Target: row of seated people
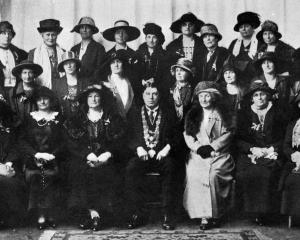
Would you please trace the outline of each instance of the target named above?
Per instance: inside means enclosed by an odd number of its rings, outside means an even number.
[[[141,107],[132,108],[123,117],[117,103],[123,101],[108,84],[91,85],[74,98],[68,108],[77,107],[77,111],[67,118],[57,108],[60,104],[54,92],[43,86],[34,88],[29,99],[22,95],[18,104],[31,103],[35,108],[21,120],[5,101],[1,101],[1,196],[1,224],[7,224],[11,218],[24,218],[27,212],[36,212],[38,229],[57,226],[55,211],[61,188],[65,191],[65,204],[71,217],[84,229],[100,230],[110,218],[116,220],[120,216],[126,216],[127,228],[135,228],[143,223],[145,196],[144,181],[145,173],[154,170],[160,172],[162,180],[163,229],[168,230],[174,229],[175,223],[174,209],[180,188],[184,182],[183,205],[190,218],[201,219],[200,227],[204,230],[218,225],[227,208],[233,180],[236,179],[238,192],[243,200],[243,210],[252,214],[258,224],[263,224],[269,214],[278,212],[280,202],[282,214],[297,215],[297,184],[299,168],[298,133],[299,124],[297,118],[286,128],[289,116],[287,110],[283,111],[277,98],[278,92],[271,88],[262,80],[254,79],[246,93],[240,109],[236,112],[228,109],[228,99],[216,83],[211,81],[202,81],[197,84],[193,92],[187,91],[192,97],[191,106],[186,112],[182,105],[172,109],[162,102],[164,92],[155,84],[146,84],[142,93],[143,103]],[[16,66],[14,73],[19,75],[24,83],[42,71],[39,65],[27,62]],[[188,76],[190,71],[184,59],[172,66],[177,80]],[[290,104],[291,112],[299,112],[299,95]],[[68,68],[76,68],[76,59],[63,64],[66,73]],[[122,65],[122,57],[116,57],[110,62]],[[127,207],[123,215],[124,203]],[[185,180],[181,171],[185,172]]]

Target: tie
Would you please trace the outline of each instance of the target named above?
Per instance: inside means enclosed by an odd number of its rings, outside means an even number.
[[[150,119],[151,124],[153,124],[154,120],[154,111],[150,111],[149,117]]]

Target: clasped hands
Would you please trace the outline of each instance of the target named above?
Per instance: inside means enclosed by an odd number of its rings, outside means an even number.
[[[150,159],[150,158],[154,158],[156,154],[156,161],[157,160],[160,161],[162,159],[168,156],[169,153],[171,148],[169,144],[167,144],[162,150],[157,153],[152,149],[151,148],[148,152],[142,147],[141,146],[137,148],[137,153],[138,157],[144,161],[146,161]]]
[[[12,166],[12,162],[8,162],[4,164],[0,164],[0,175],[2,176],[11,177],[15,175],[15,171],[13,167]]]
[[[266,158],[274,160],[277,160],[278,154],[279,153],[275,152],[273,147],[266,148],[254,147],[252,148],[250,148],[250,150],[251,154],[247,155],[251,158],[251,162],[254,164],[257,164],[256,159],[262,158]]]
[[[55,159],[55,156],[52,154],[51,154],[44,152],[39,152],[34,155],[36,161],[35,162],[38,167],[40,167],[45,163],[51,161]]]
[[[88,154],[86,158],[87,160],[87,164],[91,167],[97,167],[106,163],[107,163],[108,159],[111,158],[112,154],[109,152],[105,152],[101,154],[98,157],[93,153]]]

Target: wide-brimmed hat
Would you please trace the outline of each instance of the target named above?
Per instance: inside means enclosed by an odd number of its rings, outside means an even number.
[[[0,33],[6,31],[10,31],[12,33],[13,37],[14,37],[16,33],[15,32],[13,28],[13,26],[10,22],[6,21],[1,21],[0,24]]]
[[[56,103],[56,101],[57,99],[54,92],[48,88],[44,86],[41,86],[37,88],[33,91],[32,98],[35,101],[41,97],[46,97],[50,99],[51,105],[57,104]]]
[[[140,36],[140,32],[138,28],[131,26],[129,26],[129,24],[127,21],[123,20],[119,20],[114,23],[114,27],[107,29],[103,32],[103,36],[106,40],[114,42],[115,40],[115,32],[119,29],[125,29],[128,35],[128,42],[136,39]]]
[[[257,69],[261,69],[261,63],[262,65],[263,61],[268,60],[272,61],[274,64],[277,71],[278,69],[278,68],[283,62],[282,60],[277,58],[274,52],[260,52],[262,53],[258,53],[254,61],[254,65]]]
[[[76,64],[77,70],[81,67],[81,61],[77,58],[75,53],[71,51],[67,51],[63,53],[61,62],[58,64],[57,68],[59,72],[63,72],[65,71],[63,65],[64,67],[64,63],[71,60],[72,62],[73,60]]]
[[[249,24],[255,29],[260,26],[260,17],[257,13],[251,12],[242,12],[244,13],[240,13],[237,17],[237,22],[235,26],[234,27],[234,31],[239,32],[239,27],[244,24]]]
[[[261,30],[257,33],[256,37],[258,40],[263,42],[263,35],[264,31],[269,31],[273,32],[276,37],[277,40],[281,38],[282,36],[283,35],[279,32],[278,31],[278,26],[275,22],[268,20],[264,22],[263,23],[261,26]]]
[[[88,94],[92,92],[96,92],[100,93],[101,96],[103,92],[103,86],[98,84],[92,84],[87,87],[77,96],[77,100],[81,103],[86,103],[86,101]]]
[[[207,23],[208,24],[204,24],[201,28],[200,32],[201,34],[201,38],[207,34],[216,36],[220,42],[221,38],[222,40],[222,36],[218,31],[217,27],[213,24]]]
[[[34,63],[31,61],[27,60],[23,60],[20,64],[16,65],[12,70],[12,74],[16,77],[20,77],[20,75],[23,69],[29,69],[33,71],[34,73],[34,78],[35,78],[42,74],[43,70],[43,68],[38,64]]]
[[[215,94],[220,96],[222,95],[218,89],[218,87],[216,83],[212,81],[200,81],[196,86],[194,90],[194,97],[198,96],[201,92],[207,92]]]
[[[182,33],[181,31],[181,27],[183,23],[188,22],[190,22],[194,24],[195,26],[195,33],[200,32],[201,27],[204,25],[204,22],[197,18],[193,13],[189,12],[185,14],[184,14],[178,19],[171,24],[170,29],[172,32],[177,33]]]
[[[193,64],[191,60],[186,58],[179,58],[176,63],[177,64],[172,65],[170,69],[171,70],[171,74],[174,75],[175,75],[175,68],[177,68],[178,67],[183,69],[187,71],[193,75],[194,75],[194,68]]]
[[[275,92],[275,90],[271,89],[268,85],[267,83],[262,80],[258,79],[255,79],[254,81],[253,79],[249,87],[247,92],[246,93],[245,97],[252,97],[253,93],[257,91],[263,91],[271,94],[272,96]]]
[[[112,54],[108,55],[104,63],[101,65],[100,69],[108,69],[108,68],[110,64],[113,60],[118,59],[122,61],[125,65],[130,64],[130,62],[131,60],[127,50],[124,49],[120,49],[116,51],[111,53]]]
[[[95,22],[92,17],[84,16],[86,17],[82,17],[79,21],[77,25],[75,26],[74,27],[71,31],[71,32],[75,32],[80,33],[79,31],[81,26],[85,25],[89,25],[87,26],[91,27],[93,34],[95,34],[99,32],[99,29],[96,27]]]
[[[165,37],[163,33],[162,32],[162,28],[158,25],[154,23],[146,23],[143,29],[143,33],[146,35],[148,34],[152,34],[156,36],[158,38],[159,42],[159,44],[163,44],[165,40]]]
[[[38,33],[41,33],[49,31],[55,31],[59,34],[62,30],[63,29],[60,25],[60,21],[55,19],[47,19],[43,20],[39,22],[40,26],[36,29],[40,32]]]

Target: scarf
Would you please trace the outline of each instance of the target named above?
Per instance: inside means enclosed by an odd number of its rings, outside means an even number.
[[[256,33],[255,33],[252,35],[250,48],[248,54],[248,55],[251,59],[255,59],[254,58],[257,52],[258,42],[258,40],[256,38]],[[233,49],[233,55],[235,56],[239,55],[240,50],[241,46],[243,40],[242,39],[240,35],[236,42]]]

